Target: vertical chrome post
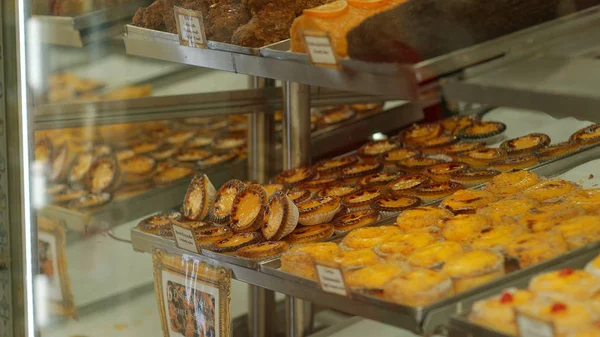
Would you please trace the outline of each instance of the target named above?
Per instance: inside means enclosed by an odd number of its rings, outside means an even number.
[[[248,178],[252,180],[256,180],[260,183],[266,183],[269,179],[273,171],[275,141],[274,134],[275,134],[274,115],[272,111],[255,111],[249,116],[248,135]],[[275,315],[276,306],[274,292],[252,285],[248,285],[249,306],[248,311],[248,323],[249,331],[252,337],[271,337],[275,335],[275,321],[272,319]],[[255,88],[267,88],[275,86],[275,80],[256,77],[250,77],[250,87]]]
[[[310,165],[311,153],[310,154],[311,136],[310,105],[310,86],[298,83],[290,82],[284,82],[285,113],[283,115],[283,168],[288,169]],[[312,307],[310,303],[287,295],[285,300],[286,320],[286,337],[302,337],[308,335],[312,327]]]

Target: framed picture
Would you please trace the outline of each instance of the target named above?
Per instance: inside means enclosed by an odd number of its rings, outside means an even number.
[[[39,258],[37,278],[39,280],[44,281],[46,298],[49,301],[52,313],[66,317],[78,318],[71,289],[70,280],[67,269],[67,265],[65,249],[66,240],[64,228],[60,221],[40,216],[38,219],[38,254]]]
[[[231,270],[217,266],[213,266],[187,255],[175,255],[156,248],[153,254],[153,265],[155,286],[164,337],[230,337],[230,294]]]

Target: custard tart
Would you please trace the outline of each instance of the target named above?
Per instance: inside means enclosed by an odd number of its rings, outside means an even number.
[[[90,193],[86,190],[82,189],[63,189],[62,191],[53,195],[52,196],[52,203],[56,204],[60,204],[67,203],[72,201],[83,197],[89,194]]]
[[[381,195],[371,201],[370,207],[375,210],[379,211],[382,217],[385,218],[398,215],[404,210],[416,207],[422,204],[422,200],[418,197],[407,195]]]
[[[403,160],[411,158],[421,157],[422,153],[420,150],[412,148],[399,148],[392,150],[383,154],[379,156],[379,161],[387,167],[395,168],[397,163]]]
[[[53,156],[53,146],[49,139],[45,138],[41,138],[35,142],[35,152],[34,156],[35,160],[42,163],[47,164],[49,163]]]
[[[458,156],[458,160],[469,165],[474,168],[485,169],[489,163],[505,159],[508,156],[504,150],[497,148],[482,148],[484,149],[475,150],[463,153]]]
[[[443,132],[443,127],[439,124],[415,124],[405,130],[401,131],[399,135],[403,142],[407,144],[413,145],[425,142],[425,141],[439,137]]]
[[[509,156],[518,156],[532,154],[534,152],[547,146],[551,143],[551,139],[548,135],[540,133],[533,133],[524,136],[508,140],[501,143],[500,148],[506,151]]]
[[[481,121],[481,116],[473,114],[471,115],[458,115],[449,117],[442,120],[440,122],[446,132],[452,135],[455,135],[462,129],[473,124]]]
[[[579,150],[579,144],[573,141],[569,141],[556,144],[537,150],[534,154],[542,161],[548,161],[565,157],[574,153]]]
[[[88,210],[100,207],[105,205],[109,203],[112,199],[112,195],[108,193],[101,193],[97,194],[90,194],[72,201],[69,203],[68,208],[72,208],[80,210]]]
[[[315,280],[317,279],[317,273],[314,261],[322,261],[333,262],[340,252],[339,248],[335,243],[329,242],[322,243],[310,243],[290,248],[290,249],[281,255],[281,271],[293,274],[305,278]]]
[[[112,154],[113,152],[113,150],[111,146],[109,145],[98,145],[93,148],[94,157]]]
[[[190,176],[195,172],[192,168],[185,166],[173,166],[169,164],[163,167],[159,171],[157,168],[157,172],[153,179],[154,183],[158,185],[166,185],[185,178]]]
[[[122,149],[118,151],[117,151],[115,155],[115,156],[120,165],[122,161],[133,157],[136,156],[135,152],[129,149]]]
[[[338,186],[333,186],[327,187],[317,192],[317,196],[322,197],[337,197],[342,198],[359,190],[361,186],[355,185],[340,185]]]
[[[58,181],[63,181],[67,171],[69,156],[69,151],[67,145],[63,144],[56,149],[53,154],[50,170],[48,177],[49,180],[53,182]]]
[[[175,131],[168,135],[166,138],[167,143],[172,144],[182,144],[184,143],[193,137],[194,137],[195,132],[190,130],[183,130],[179,131]]]
[[[348,156],[344,157],[325,160],[319,162],[313,166],[316,171],[320,177],[328,177],[335,176],[341,173],[342,170],[351,166],[358,162],[358,158],[354,156]]]
[[[214,242],[210,249],[211,250],[220,253],[230,254],[241,248],[261,242],[263,239],[259,233],[255,232],[251,232],[249,233],[239,233],[219,241]]]
[[[278,257],[283,253],[289,248],[289,243],[282,241],[268,241],[254,244],[243,247],[235,251],[235,255],[242,258],[257,261],[268,259],[274,259]]]
[[[285,237],[285,241],[292,245],[297,245],[311,243],[326,240],[334,234],[334,227],[329,224],[319,224],[321,225],[307,226],[301,226],[297,227],[294,231]]]
[[[426,157],[414,157],[405,159],[397,163],[396,166],[400,169],[407,172],[412,173],[418,173],[430,166],[440,164],[444,162],[443,160],[434,158]]]
[[[496,251],[488,250],[473,250],[449,260],[444,266],[443,271],[450,276],[453,282],[455,293],[463,292],[482,285],[505,275],[504,260],[504,256]]]
[[[511,198],[507,199],[502,199],[489,204],[488,206],[477,210],[477,214],[481,214],[490,218],[494,224],[511,223],[510,219],[506,219],[512,217],[514,218],[520,216],[531,209],[539,206],[538,202],[534,200],[525,198]]]
[[[476,323],[474,324],[485,326],[509,336],[518,336],[518,330],[515,317],[515,309],[534,300],[537,295],[528,290],[522,290],[515,288],[503,289],[501,293],[492,297],[475,302],[468,317],[469,321]]]
[[[166,160],[172,157],[178,152],[179,152],[179,147],[171,145],[164,145],[149,154],[147,154],[157,161],[161,161]]]
[[[381,103],[361,103],[359,104],[354,104],[350,105],[350,108],[360,114],[364,114],[378,112],[382,110],[385,104]]]
[[[267,193],[267,197],[269,197],[278,191],[284,191],[286,190],[284,185],[282,184],[264,184],[263,187]]]
[[[401,213],[396,220],[396,223],[399,228],[406,233],[421,232],[438,233],[442,225],[444,220],[448,219],[454,216],[453,213],[445,209],[429,206],[424,206],[422,207],[418,207],[406,210]]]
[[[397,172],[389,173],[385,172],[381,172],[370,175],[364,177],[359,180],[359,185],[365,188],[381,188],[383,187],[400,176],[404,174],[404,172],[399,171]]]
[[[502,172],[495,170],[487,170],[470,169],[462,171],[453,173],[450,176],[450,181],[455,182],[462,184],[466,188],[470,188],[482,184],[486,183],[493,179],[493,178],[498,175]]]
[[[392,181],[386,185],[386,190],[393,195],[397,195],[412,194],[417,187],[429,184],[431,179],[421,174],[416,174],[414,175],[409,175],[400,177]]]
[[[81,152],[75,156],[73,160],[69,169],[67,177],[67,181],[73,186],[81,185],[92,164],[94,160],[94,156],[92,152]]]
[[[299,216],[299,212],[297,207],[289,197],[283,192],[277,190],[269,199],[266,208],[263,225],[262,226],[262,233],[266,240],[280,240],[292,232],[297,227]]]
[[[195,136],[187,141],[185,144],[185,147],[194,148],[198,148],[205,147],[210,145],[214,142],[214,138],[213,137],[203,136]]]
[[[335,197],[317,197],[298,205],[299,215],[299,223],[306,226],[317,225],[331,221],[335,215],[340,209],[340,199]]]
[[[599,241],[600,237],[600,216],[594,215],[581,215],[563,222],[554,227],[553,231],[561,235],[567,242],[569,249],[573,249],[584,246],[593,242]]]
[[[507,245],[505,254],[510,257],[517,259],[519,263],[520,268],[525,268],[561,255],[567,252],[568,248],[567,244],[561,235],[556,234],[552,232],[545,232],[541,233],[528,233],[517,236],[511,243]]]
[[[449,146],[458,142],[459,138],[455,136],[449,135],[442,135],[440,136],[423,142],[416,145],[423,153],[428,154],[434,154],[439,152],[443,147]]]
[[[340,123],[351,119],[356,116],[356,112],[352,110],[347,106],[338,107],[321,112],[322,118],[322,122],[326,125],[332,125]]]
[[[600,283],[595,275],[585,270],[578,270],[567,268],[544,273],[533,277],[528,285],[531,291],[546,297],[557,299],[569,299],[577,301],[586,301],[594,297],[600,290]]]
[[[317,170],[310,168],[295,168],[297,169],[292,169],[284,171],[280,173],[274,178],[275,182],[282,184],[294,185],[311,180],[317,176]]]
[[[202,174],[193,178],[189,185],[181,209],[181,213],[185,218],[193,220],[203,220],[208,214],[212,207],[217,191],[206,175]]]
[[[418,197],[426,203],[443,198],[452,194],[464,188],[461,184],[454,182],[442,182],[440,183],[435,183],[424,185],[418,187],[413,191],[414,195]]]
[[[359,210],[370,209],[371,201],[380,196],[380,191],[376,188],[369,188],[367,189],[362,189],[355,192],[346,196],[342,199],[342,203],[347,207],[350,212],[358,211]]]
[[[310,191],[306,190],[292,189],[286,193],[295,204],[298,205],[310,199],[312,195]]]
[[[489,218],[481,215],[473,214],[463,214],[444,220],[443,225],[442,236],[447,240],[462,243],[468,243],[476,238],[485,230],[489,229],[492,224]]]
[[[585,190],[578,190],[566,197],[565,201],[578,205],[584,208],[588,212],[592,214],[600,214],[600,189],[589,189]]]
[[[444,273],[426,269],[420,269],[401,274],[387,283],[384,287],[383,293],[385,299],[402,305],[417,307],[424,306],[454,295],[451,279]]]
[[[160,213],[149,217],[142,220],[137,226],[138,229],[142,231],[154,234],[157,234],[160,229],[165,228],[170,228],[173,220],[177,220],[181,218],[181,214],[178,212],[171,212],[169,213]]]
[[[142,141],[132,146],[131,149],[132,150],[137,154],[147,154],[155,151],[159,149],[162,145],[160,142],[148,141]]]
[[[501,140],[506,129],[506,125],[500,122],[477,122],[460,130],[458,136],[465,141],[484,142],[487,144],[491,144],[496,143]]]
[[[408,257],[407,261],[410,266],[414,268],[435,269],[441,268],[447,262],[456,257],[461,255],[465,252],[465,248],[459,243],[451,241],[442,241],[444,242],[439,242],[417,249]]]
[[[500,171],[505,172],[513,170],[526,169],[534,166],[539,164],[539,160],[536,156],[530,155],[526,155],[528,156],[511,157],[489,163],[488,164],[488,168],[493,169]]]
[[[235,149],[239,149],[245,146],[246,144],[246,140],[242,138],[223,138],[225,139],[220,139],[216,140],[214,145],[213,146],[214,149],[221,152],[228,152]]]
[[[213,154],[208,157],[204,159],[201,159],[198,163],[199,167],[203,169],[211,167],[229,162],[233,160],[238,157],[238,154],[234,152],[228,152],[230,153],[214,154]]]
[[[230,226],[234,232],[238,233],[256,231],[262,226],[266,204],[267,204],[267,194],[263,187],[257,184],[253,184],[248,186],[243,190],[237,194],[233,202],[233,206],[231,212],[231,219]]]
[[[513,195],[540,182],[540,178],[534,173],[527,171],[517,171],[513,172],[503,173],[495,177],[485,186],[485,190],[501,197]]]
[[[338,263],[345,275],[350,271],[355,270],[361,269],[366,267],[378,264],[382,262],[380,258],[376,255],[372,249],[359,249],[355,250],[342,250],[335,260]]]
[[[342,250],[359,250],[372,248],[380,244],[390,237],[392,236],[402,234],[399,228],[395,226],[379,226],[375,227],[367,227],[356,229],[347,234],[339,245]]]
[[[372,163],[376,162],[378,156],[388,152],[395,149],[399,147],[399,145],[390,141],[386,139],[385,140],[373,141],[366,144],[362,146],[357,150],[357,154],[367,163]]]
[[[235,179],[230,180],[220,187],[216,194],[214,201],[213,208],[211,213],[212,219],[215,223],[223,224],[228,222],[230,218],[234,200],[238,193],[239,193],[245,188],[245,184],[239,180]]]
[[[390,237],[374,248],[376,254],[388,261],[400,261],[404,260],[417,249],[434,243],[438,241],[437,237],[428,233],[410,233],[408,234],[399,234]]]
[[[493,226],[482,230],[476,238],[471,241],[470,246],[476,249],[491,249],[503,253],[508,245],[514,241],[516,237],[527,232],[525,227],[517,225],[499,225],[497,226]]]
[[[543,202],[552,202],[559,201],[563,197],[580,188],[578,185],[572,182],[560,179],[552,179],[539,183],[528,188],[522,191],[522,195],[528,198]]]
[[[297,186],[298,189],[307,190],[313,193],[318,191],[333,184],[336,180],[335,178],[318,178],[320,179],[315,179],[306,181],[299,184]]]
[[[565,202],[561,202],[557,203],[548,203],[528,210],[519,218],[518,222],[532,232],[543,232],[548,231],[563,222],[581,215],[585,214],[584,209],[571,203]]]
[[[123,178],[126,183],[133,184],[143,182],[151,179],[155,172],[156,165],[156,161],[152,158],[148,156],[139,155],[120,161],[120,167],[122,172]]]
[[[594,144],[600,142],[600,124],[593,124],[574,133],[568,140],[573,141],[579,144],[587,145]]]
[[[440,206],[441,207],[449,210],[455,214],[474,214],[477,209],[485,207],[497,200],[496,196],[489,192],[481,190],[468,190],[460,190],[443,200]]]
[[[198,248],[209,248],[215,243],[226,239],[234,235],[231,229],[225,226],[209,226],[201,226],[194,229],[193,232],[195,241]]]
[[[201,148],[183,148],[175,155],[174,159],[180,162],[185,163],[194,163],[206,159],[211,156],[211,152]]]
[[[98,193],[111,190],[118,187],[120,177],[119,166],[115,157],[111,155],[104,155],[95,159],[90,168],[86,178],[86,184],[91,193],[95,194]]]
[[[438,183],[450,181],[451,174],[464,171],[470,167],[466,164],[458,162],[447,162],[430,166],[423,170],[423,174],[431,178],[432,182],[438,182]]]
[[[358,163],[353,165],[342,170],[340,177],[342,180],[348,183],[353,183],[357,182],[361,178],[379,172],[383,169],[383,165],[380,163]]]
[[[379,219],[379,215],[377,211],[371,210],[361,210],[359,211],[349,212],[342,216],[335,219],[332,223],[335,233],[339,234],[348,232],[357,228],[363,227],[372,223]]]
[[[397,276],[407,271],[407,268],[401,264],[395,263],[381,263],[379,264],[372,265],[361,269],[349,271],[344,275],[345,282],[351,289],[359,291],[381,291],[386,283]]]
[[[450,157],[454,160],[458,160],[459,156],[464,153],[477,150],[484,149],[486,146],[486,144],[482,142],[470,142],[465,143],[457,143],[440,148],[437,152],[439,154],[445,155]]]

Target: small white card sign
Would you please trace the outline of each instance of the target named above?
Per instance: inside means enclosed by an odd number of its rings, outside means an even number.
[[[174,12],[177,25],[178,34],[181,45],[199,48],[206,48],[207,42],[202,12],[190,10],[178,7],[174,7]]]
[[[318,282],[322,290],[326,292],[335,294],[343,296],[348,296],[350,293],[345,283],[343,273],[339,267],[340,266],[336,266],[315,261],[315,267],[317,272],[318,278]]]
[[[192,230],[184,228],[180,226],[176,225],[172,225],[172,228],[176,242],[176,244],[179,248],[194,252],[199,254],[199,251],[195,242],[194,237]]]
[[[305,30],[303,33],[304,42],[309,56],[312,63],[319,66],[332,67],[339,67],[338,60],[329,35],[325,32],[319,31]]]
[[[541,320],[518,311],[516,311],[516,320],[519,333],[519,337],[555,337],[555,331],[553,323],[551,322]]]

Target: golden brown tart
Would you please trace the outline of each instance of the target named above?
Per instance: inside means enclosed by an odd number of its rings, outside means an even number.
[[[532,167],[539,164],[539,160],[536,156],[530,155],[526,155],[528,156],[511,157],[489,163],[488,164],[488,168],[493,169],[504,172],[515,170],[524,169]]]
[[[380,163],[358,163],[353,165],[342,170],[341,173],[340,178],[345,181],[349,183],[356,182],[361,178],[379,172],[383,169],[383,165]]]
[[[492,144],[497,142],[502,139],[504,131],[506,130],[506,125],[500,122],[477,122],[460,130],[459,135],[460,138],[467,141],[481,142],[485,142],[487,144]]]
[[[407,271],[406,265],[390,262],[392,263],[382,263],[369,266],[361,269],[349,271],[345,273],[344,278],[347,285],[352,289],[361,292],[373,293],[375,295],[380,293],[385,284],[397,276],[402,274]]]
[[[597,189],[578,190],[566,197],[565,201],[578,205],[584,208],[588,212],[594,214],[600,214],[600,189],[596,188]]]
[[[193,148],[197,148],[204,147],[211,145],[214,141],[214,137],[204,136],[200,136],[200,135],[194,137],[190,139],[185,143],[185,147]]]
[[[267,197],[269,197],[272,195],[277,191],[284,191],[286,190],[284,185],[282,184],[265,184],[263,186],[267,193]]]
[[[331,221],[335,215],[340,209],[341,203],[339,198],[333,197],[316,197],[298,205],[299,215],[299,223],[306,226],[310,226],[325,223]]]
[[[174,182],[191,176],[195,172],[192,168],[184,166],[173,166],[169,164],[157,171],[156,175],[153,178],[154,183],[158,185],[164,185],[169,184]]]
[[[172,157],[179,151],[179,147],[178,146],[170,145],[163,145],[155,151],[152,152],[147,155],[151,156],[154,160],[161,161],[166,160]]]
[[[452,194],[464,188],[461,184],[454,182],[443,182],[439,183],[434,183],[417,187],[414,191],[414,194],[425,202],[429,202],[443,198]]]
[[[593,124],[574,133],[568,140],[573,141],[579,144],[587,145],[594,144],[600,142],[600,124]]]
[[[369,188],[365,189],[362,189],[355,192],[346,196],[342,200],[343,204],[347,207],[350,212],[367,209],[371,209],[370,208],[371,201],[381,195],[380,191],[376,188]]]
[[[527,171],[519,171],[515,172],[507,172],[496,176],[485,186],[485,190],[499,196],[510,196],[519,192],[540,182],[540,178],[534,173]]]
[[[120,177],[119,166],[115,157],[111,155],[104,155],[95,159],[90,168],[86,178],[86,184],[89,191],[94,194],[106,191],[110,191],[117,187],[120,183]]]
[[[514,223],[516,218],[531,209],[540,206],[537,201],[525,198],[508,198],[504,199],[501,199],[490,204],[486,207],[477,210],[477,214],[481,214],[490,218],[494,224],[507,224]]]
[[[221,139],[217,139],[214,144],[213,147],[216,151],[223,152],[229,152],[233,150],[243,148],[246,144],[246,140],[242,138],[225,138]]]
[[[443,221],[454,216],[454,214],[446,209],[429,206],[423,206],[406,210],[401,213],[396,220],[396,224],[406,233],[421,232],[438,233]]]
[[[53,195],[52,196],[52,203],[56,204],[60,204],[67,203],[72,201],[83,197],[89,194],[90,193],[86,190],[82,189],[63,189],[62,191]]]
[[[237,233],[248,232],[255,231],[261,227],[263,223],[264,214],[267,203],[267,197],[266,192],[263,187],[257,184],[253,184],[248,186],[243,190],[237,194],[233,202],[233,206],[231,212],[231,219],[230,226],[233,231]]]
[[[266,208],[262,230],[263,236],[268,240],[280,240],[292,232],[296,227],[298,223],[299,215],[298,209],[291,199],[283,192],[277,190],[269,199]]]
[[[117,151],[115,155],[115,156],[120,165],[121,163],[121,162],[125,160],[133,157],[136,156],[135,152],[129,149],[122,149],[118,151]]]
[[[457,159],[459,155],[467,152],[472,151],[483,149],[486,147],[486,144],[482,142],[467,142],[463,143],[457,143],[442,147],[436,153],[446,155],[450,157],[454,160],[458,160]]]
[[[128,183],[138,183],[149,180],[151,179],[155,172],[156,165],[156,161],[152,158],[148,156],[137,155],[127,159],[125,159],[120,162],[120,166],[124,181]]]
[[[294,169],[283,171],[274,178],[275,182],[282,184],[294,185],[311,180],[317,176],[317,170],[310,168],[298,168]]]
[[[402,170],[411,173],[418,173],[430,166],[440,164],[444,162],[443,160],[434,158],[426,157],[412,157],[414,158],[409,158],[401,161],[397,163],[397,167]]]
[[[297,189],[308,190],[313,193],[320,190],[333,184],[336,180],[337,179],[333,178],[329,177],[330,178],[323,178],[315,179],[303,182],[297,185]]]
[[[405,130],[401,131],[400,137],[403,142],[407,144],[413,145],[425,142],[425,141],[439,137],[443,132],[443,127],[439,124],[415,124]]]
[[[484,231],[492,227],[491,220],[484,216],[476,214],[461,214],[448,219],[444,220],[442,226],[442,236],[447,240],[462,243],[468,243],[477,238]]]
[[[529,198],[539,201],[548,202],[552,202],[559,201],[563,197],[579,189],[578,185],[572,182],[560,179],[552,179],[537,184],[530,187],[522,191],[522,195]]]
[[[337,197],[342,198],[346,196],[359,190],[361,186],[355,185],[338,185],[327,187],[321,190],[317,194],[317,196],[322,197]]]
[[[455,136],[451,135],[442,135],[440,136],[423,142],[416,145],[423,153],[430,154],[434,154],[439,152],[443,147],[449,146],[458,142],[459,138]]]
[[[371,208],[380,212],[381,216],[385,218],[397,215],[404,210],[416,207],[422,204],[422,200],[418,197],[407,195],[381,195],[371,201]]]
[[[312,194],[311,193],[311,192],[307,190],[291,189],[286,193],[295,204],[298,205],[310,199]]]
[[[374,248],[376,254],[388,261],[403,261],[418,248],[425,247],[438,241],[438,237],[429,233],[415,232],[417,233],[404,234],[404,233],[392,236],[383,241],[383,242]]]
[[[179,131],[175,131],[166,137],[166,141],[170,144],[182,144],[184,143],[193,137],[195,132],[190,130],[183,130]]]
[[[155,151],[159,149],[162,145],[160,142],[150,141],[143,141],[136,144],[131,147],[131,149],[137,154],[147,154]]]
[[[439,242],[417,249],[408,257],[407,261],[410,266],[414,268],[436,269],[443,267],[444,264],[454,258],[464,253],[465,249],[461,244],[453,241],[442,241],[444,242]]]
[[[197,247],[202,248],[210,248],[215,242],[219,242],[234,235],[231,229],[225,226],[209,226],[200,226],[196,227],[193,231],[194,236]]]
[[[208,214],[212,207],[217,191],[206,175],[202,174],[193,178],[189,185],[181,208],[181,212],[184,217],[191,220],[203,220]]]
[[[382,243],[391,236],[402,234],[399,228],[395,226],[374,226],[372,227],[364,227],[352,231],[346,235],[339,245],[342,250],[346,251],[371,249]]]
[[[381,188],[398,177],[405,174],[401,171],[397,171],[392,173],[382,172],[377,173],[364,177],[359,180],[359,184],[364,188]]]
[[[281,271],[293,274],[305,278],[315,280],[317,279],[317,273],[314,261],[319,261],[334,262],[340,251],[339,247],[335,243],[329,242],[322,243],[310,243],[292,247],[281,256]]]
[[[481,121],[481,117],[478,115],[471,114],[473,115],[458,115],[449,117],[440,121],[440,123],[443,127],[446,132],[452,135],[456,135],[462,129],[473,124]]]
[[[71,164],[67,177],[67,181],[73,186],[81,185],[91,166],[94,160],[94,154],[90,151],[85,152],[81,152],[75,156]]]
[[[379,212],[372,210],[358,210],[360,211],[349,212],[342,216],[335,219],[332,223],[334,230],[336,234],[344,233],[348,232],[357,228],[363,227],[377,221],[379,218]]]
[[[489,204],[496,201],[498,198],[489,192],[481,190],[460,190],[443,200],[440,206],[451,211],[455,214],[471,214],[475,213],[477,209],[485,207]]]
[[[235,253],[236,256],[241,257],[247,259],[258,261],[268,259],[273,259],[279,257],[283,253],[289,248],[289,244],[284,241],[268,241],[251,245],[238,249]]]
[[[350,105],[350,108],[360,114],[364,114],[378,112],[382,110],[385,104],[381,103],[362,103],[360,104],[354,104]]]
[[[217,154],[213,154],[206,158],[199,161],[198,164],[202,169],[207,168],[226,163],[231,161],[237,158],[238,154],[234,152],[229,152],[227,153]]]
[[[557,203],[551,203],[543,204],[537,207],[528,210],[519,218],[518,222],[532,232],[544,232],[550,230],[554,227],[565,221],[576,217],[585,213],[584,209],[578,206],[568,202],[559,202]]]
[[[326,177],[335,176],[339,174],[342,170],[355,164],[358,162],[358,158],[354,156],[347,156],[345,157],[325,160],[318,163],[314,165],[314,168],[317,172],[320,177]]]
[[[548,161],[564,157],[574,153],[579,150],[579,144],[573,141],[566,141],[568,142],[563,142],[556,144],[537,150],[534,154],[542,161]]]
[[[489,163],[507,158],[507,154],[504,150],[497,148],[484,148],[482,149],[476,150],[463,153],[458,156],[458,160],[469,165],[474,168],[485,169]]]
[[[560,235],[550,232],[546,232],[542,233],[530,233],[522,234],[514,238],[512,242],[506,246],[506,255],[510,257],[515,258],[519,261],[520,268],[525,268],[563,254],[568,250],[567,244],[564,239]]]
[[[231,211],[233,207],[233,203],[237,194],[241,192],[245,188],[245,184],[242,181],[235,179],[230,180],[220,187],[216,194],[211,214],[212,220],[216,223],[227,223],[230,219],[231,215]]]
[[[393,195],[397,195],[412,194],[417,187],[421,186],[426,185],[430,183],[431,181],[429,177],[419,174],[409,175],[400,177],[392,181],[386,185],[386,190]]]
[[[113,153],[113,150],[111,146],[109,145],[98,145],[93,148],[94,157],[105,155],[108,155]]]
[[[241,248],[261,242],[263,240],[262,235],[256,232],[251,232],[249,233],[239,233],[219,241],[214,242],[210,249],[210,250],[221,253],[232,253]]]
[[[426,269],[418,269],[402,274],[388,282],[384,287],[383,293],[385,299],[397,303],[408,306],[421,307],[452,296],[454,292],[451,279],[444,273]]]
[[[108,193],[100,193],[96,194],[90,194],[72,201],[71,201],[67,207],[82,210],[88,210],[101,207],[109,203],[112,199],[112,195]]]
[[[322,122],[326,125],[331,125],[343,122],[351,119],[355,117],[356,113],[347,106],[343,106],[330,109],[322,112]]]
[[[509,156],[514,156],[529,155],[536,151],[545,147],[549,145],[551,141],[550,137],[548,135],[540,133],[533,133],[524,136],[504,141],[500,146],[500,148],[506,151]]]
[[[206,159],[211,156],[211,152],[201,148],[183,148],[175,155],[174,159],[180,162],[185,163],[192,163]]]
[[[486,170],[470,169],[462,171],[453,173],[450,176],[450,181],[459,183],[466,187],[466,188],[470,188],[478,185],[483,184],[488,182],[501,173],[500,171],[494,170]]]
[[[462,172],[470,167],[466,164],[458,162],[448,162],[446,163],[442,163],[430,166],[423,170],[423,174],[431,178],[432,182],[449,182],[452,173]]]
[[[149,217],[144,219],[138,223],[137,228],[142,231],[154,234],[157,234],[159,230],[166,227],[171,227],[172,220],[177,220],[181,218],[181,214],[178,212],[171,212],[169,213],[160,213]]]
[[[455,292],[458,293],[480,286],[505,275],[504,260],[504,256],[496,251],[488,250],[472,250],[449,260],[444,266],[443,271],[452,278]]]
[[[396,164],[403,160],[411,158],[420,157],[422,156],[422,152],[420,150],[413,148],[397,148],[381,155],[380,154],[379,161],[387,167],[396,167]]]
[[[357,154],[366,162],[371,163],[376,162],[377,157],[387,152],[395,149],[399,147],[399,145],[391,141],[386,139],[386,140],[373,141],[366,144],[362,146],[357,150]]]
[[[292,245],[296,245],[316,242],[325,240],[333,235],[334,231],[334,227],[330,224],[319,224],[321,225],[307,226],[301,226],[297,227],[294,231],[285,237],[285,241]]]

